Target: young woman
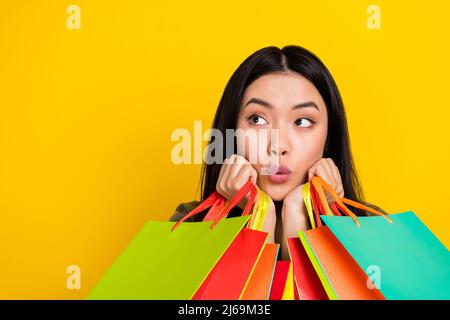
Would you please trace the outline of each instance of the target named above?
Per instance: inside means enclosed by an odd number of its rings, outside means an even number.
[[[346,117],[342,100],[334,79],[324,64],[311,52],[299,46],[286,46],[281,49],[271,46],[257,51],[247,58],[233,74],[224,91],[216,112],[212,128],[220,130],[224,139],[222,154],[227,157],[222,163],[204,164],[201,177],[202,201],[216,190],[228,200],[250,179],[262,190],[267,193],[271,200],[270,207],[263,229],[269,233],[269,241],[279,243],[281,247],[281,259],[285,260],[289,259],[285,241],[286,237],[295,237],[299,231],[309,228],[306,210],[301,194],[301,186],[316,175],[321,177],[332,186],[339,196],[365,203],[361,187],[356,173],[351,153]],[[260,140],[248,141],[242,147],[240,139],[233,138],[235,150],[245,150],[240,154],[226,154],[226,129],[241,129],[244,133],[248,130],[277,129],[278,138],[275,144],[268,138],[267,143]],[[265,174],[263,162],[249,163],[252,150],[248,146],[256,143],[266,160],[277,159],[277,165],[271,174]],[[180,204],[170,221],[176,221],[196,206],[199,200]],[[242,210],[235,208],[230,212],[229,217],[241,214]],[[192,221],[200,221],[205,215],[203,213],[193,217]],[[366,215],[369,213],[356,209],[351,210],[358,215]],[[238,205],[242,209],[246,205],[247,197]],[[379,210],[380,208],[366,203]]]

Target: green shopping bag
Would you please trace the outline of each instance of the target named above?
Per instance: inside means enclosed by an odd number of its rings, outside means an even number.
[[[248,214],[256,193],[256,189],[249,179],[246,184],[230,201],[224,210],[224,216],[250,191],[249,201],[241,217],[230,218],[213,221],[181,223],[182,222],[148,221],[135,238],[108,270],[101,280],[88,295],[86,299],[179,299],[183,300],[191,299],[195,292],[250,218]],[[192,211],[189,216],[196,214],[209,207],[218,208],[215,204],[224,202],[220,195],[214,193]]]
[[[320,216],[328,227],[360,266],[370,276],[372,272],[379,271],[379,288],[386,299],[450,299],[450,254],[448,250],[420,220],[413,211],[389,215],[392,224],[379,216],[367,217],[357,217],[361,227],[357,227],[350,217],[326,216]]]

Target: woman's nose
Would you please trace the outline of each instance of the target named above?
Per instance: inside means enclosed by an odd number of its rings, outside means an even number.
[[[278,155],[280,153],[276,150],[272,150],[272,154],[274,155]],[[287,154],[287,150],[284,150],[280,152],[281,155],[285,155]]]
[[[285,135],[278,131],[278,134],[274,136],[271,142],[271,155],[280,156],[286,156],[289,152],[289,144]]]

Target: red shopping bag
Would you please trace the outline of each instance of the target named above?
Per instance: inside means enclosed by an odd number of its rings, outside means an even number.
[[[244,228],[234,240],[203,282],[192,298],[194,300],[235,300],[240,299],[261,254],[268,235],[266,232]],[[211,229],[222,219],[226,217],[233,207],[237,205],[246,194],[250,192],[249,200],[242,216],[248,215],[256,200],[257,189],[249,180],[233,198],[227,204],[222,196],[214,192],[208,204],[212,207],[203,220],[212,221]],[[196,208],[183,219],[184,220],[193,215],[201,212],[203,208]]]
[[[270,300],[282,300],[283,295],[287,280],[290,266],[290,261],[285,261],[279,260],[281,261],[277,261],[271,290],[270,295]]]
[[[194,295],[193,300],[238,300],[241,296],[244,290],[246,284],[261,253],[267,238],[268,234],[265,232],[244,228],[239,234],[233,242],[202,284],[198,291]]]
[[[293,267],[295,283],[299,300],[328,300],[328,297],[316,272],[313,265],[309,259],[307,254],[298,237],[296,238],[291,238],[287,239],[288,243],[288,248]]]

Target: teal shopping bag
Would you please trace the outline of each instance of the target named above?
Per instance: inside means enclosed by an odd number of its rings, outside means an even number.
[[[407,212],[389,215],[393,223],[389,223],[385,218],[379,216],[357,217],[361,227],[357,227],[351,217],[322,215],[321,218],[359,265],[370,276],[379,276],[379,289],[387,299],[450,299],[450,255],[448,250],[438,239],[420,220],[413,212]]]

